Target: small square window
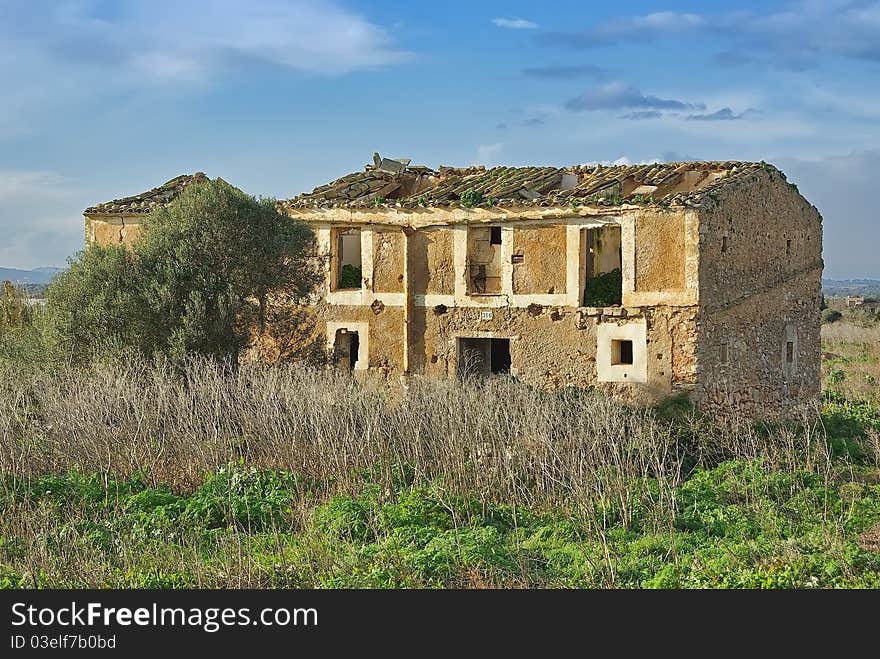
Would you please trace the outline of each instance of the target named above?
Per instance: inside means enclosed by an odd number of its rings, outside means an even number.
[[[501,245],[502,241],[502,231],[500,226],[494,226],[489,228],[491,233],[490,238],[490,244],[495,245]]]
[[[524,255],[520,254],[514,254],[511,258],[511,262],[514,264],[520,264],[524,263]]]
[[[612,365],[633,365],[633,344],[632,340],[622,340],[612,340],[611,361]]]

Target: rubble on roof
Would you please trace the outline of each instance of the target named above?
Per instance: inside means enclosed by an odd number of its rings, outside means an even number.
[[[162,185],[146,192],[100,204],[87,208],[83,213],[87,215],[112,214],[148,214],[155,206],[167,204],[179,195],[184,188],[193,183],[203,183],[210,180],[202,171],[191,175],[183,175],[173,178]]]
[[[361,172],[355,172],[292,199],[280,202],[281,206],[290,209],[397,206],[402,208],[472,206],[618,206],[627,204],[700,205],[709,194],[732,181],[751,175],[762,169],[779,171],[764,163],[726,161],[657,163],[641,165],[584,165],[568,167],[477,167],[460,168],[440,166],[436,171],[424,166],[411,166],[406,159],[388,160],[374,153],[374,162]]]

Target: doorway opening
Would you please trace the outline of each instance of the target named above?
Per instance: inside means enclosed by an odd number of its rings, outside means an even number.
[[[353,372],[359,359],[359,346],[360,342],[358,333],[344,329],[337,330],[334,344],[335,348],[335,360],[339,369],[345,372]]]
[[[582,302],[584,306],[600,307],[619,306],[622,302],[622,253],[621,230],[619,226],[608,226],[604,227],[583,229],[582,245],[583,250],[582,259],[584,277],[583,284],[584,296]]]
[[[463,338],[458,338],[458,373],[462,376],[470,376],[500,374],[509,373],[511,368],[510,339],[506,338]]]

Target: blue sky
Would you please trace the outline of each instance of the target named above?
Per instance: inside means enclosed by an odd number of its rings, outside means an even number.
[[[690,159],[768,160],[778,165],[825,217],[826,277],[880,277],[875,173],[880,167],[880,1],[694,2],[454,2],[432,3],[251,0],[9,1],[0,3],[0,267],[59,265],[83,245],[82,209],[91,204],[143,191],[182,173],[200,171],[223,178],[253,194],[286,198],[364,166],[374,151],[428,165],[565,164]]]

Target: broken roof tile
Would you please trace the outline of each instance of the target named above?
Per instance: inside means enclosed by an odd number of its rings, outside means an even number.
[[[158,205],[165,205],[177,197],[184,188],[193,183],[204,183],[210,179],[201,171],[191,175],[187,174],[173,178],[162,185],[140,194],[110,201],[87,208],[84,212],[85,215],[141,214],[147,214]]]
[[[706,161],[603,166],[599,164],[564,167],[513,167],[501,166],[488,169],[482,166],[462,168],[440,166],[436,171],[424,166],[407,166],[396,175],[369,164],[362,172],[353,173],[288,200],[280,202],[281,206],[291,209],[342,207],[357,208],[392,202],[403,207],[438,207],[460,205],[462,193],[473,191],[481,201],[476,205],[499,206],[545,206],[579,204],[618,205],[628,203],[699,203],[699,194],[769,166],[762,163],[726,161]],[[692,171],[696,176],[684,177]],[[649,196],[653,186],[655,196]],[[382,194],[374,194],[381,187]]]

